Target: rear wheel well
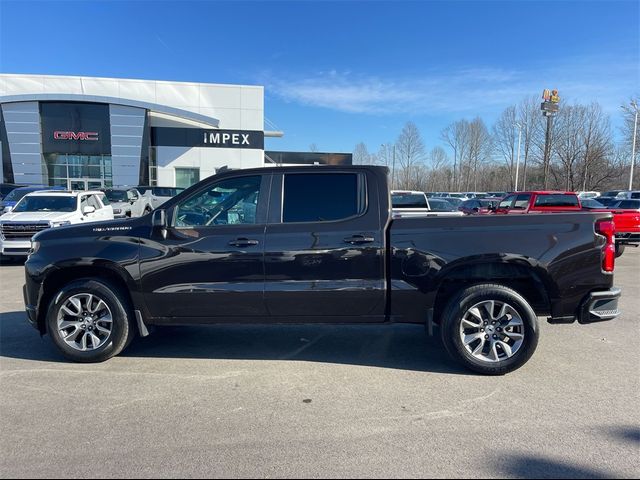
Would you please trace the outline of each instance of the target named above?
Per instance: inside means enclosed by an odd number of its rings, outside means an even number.
[[[126,307],[133,316],[133,304],[130,293],[125,281],[119,274],[108,268],[91,266],[83,266],[81,267],[70,267],[57,270],[46,277],[43,283],[43,292],[38,311],[38,315],[37,322],[39,331],[43,334],[47,333],[46,330],[46,317],[50,303],[55,294],[65,285],[73,281],[85,278],[90,278],[107,284],[118,291],[126,302]]]
[[[548,293],[544,284],[537,274],[530,268],[521,265],[489,263],[463,266],[449,272],[442,280],[438,289],[434,303],[434,314],[433,319],[434,323],[439,324],[441,315],[454,294],[473,285],[487,283],[503,285],[514,290],[524,297],[538,315],[545,315],[550,313],[550,303]]]

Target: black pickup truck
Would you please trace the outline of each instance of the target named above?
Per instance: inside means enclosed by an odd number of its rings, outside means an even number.
[[[136,334],[147,336],[152,326],[221,323],[423,323],[431,334],[437,326],[449,354],[471,369],[484,374],[502,374],[522,366],[535,351],[539,334],[537,316],[547,316],[550,323],[587,323],[615,318],[620,290],[613,287],[614,246],[613,225],[609,213],[540,214],[517,216],[437,217],[391,219],[387,168],[322,166],[226,171],[196,184],[165,203],[160,209],[139,218],[49,229],[35,235],[26,265],[25,302],[29,320],[43,334],[48,333],[65,357],[82,362],[103,361],[121,352]]]

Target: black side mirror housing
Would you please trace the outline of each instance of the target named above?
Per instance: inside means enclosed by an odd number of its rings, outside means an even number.
[[[167,220],[166,213],[164,209],[158,209],[153,211],[151,220],[154,233],[157,232],[161,235],[163,239],[166,239],[167,233]]]

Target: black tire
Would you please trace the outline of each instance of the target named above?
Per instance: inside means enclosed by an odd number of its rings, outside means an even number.
[[[144,210],[143,215],[146,215],[152,212],[152,208],[150,206],[146,206]]]
[[[616,258],[620,257],[624,252],[625,250],[625,246],[624,244],[616,243],[615,246],[615,254]]]
[[[448,353],[456,360],[469,369],[485,375],[502,375],[517,369],[526,363],[533,354],[537,346],[539,335],[539,328],[537,318],[532,308],[520,294],[510,288],[497,284],[479,284],[464,289],[457,293],[444,310],[441,320],[441,332],[442,340]],[[463,317],[467,311],[477,304],[489,300],[494,300],[506,303],[513,307],[522,319],[524,334],[521,347],[511,357],[493,362],[487,362],[476,358],[466,349],[460,336],[460,328]]]
[[[103,280],[94,278],[84,278],[72,282],[64,286],[59,292],[54,295],[47,312],[46,320],[48,332],[56,346],[66,358],[78,362],[88,363],[104,361],[118,354],[131,343],[136,333],[133,321],[133,312],[127,297],[120,289]],[[112,329],[104,344],[94,350],[84,351],[76,350],[65,342],[57,327],[57,318],[59,310],[70,297],[83,293],[89,293],[99,298],[105,302],[112,314]]]

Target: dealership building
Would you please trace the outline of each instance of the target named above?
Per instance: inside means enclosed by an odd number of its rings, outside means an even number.
[[[0,74],[0,134],[1,152],[0,171],[4,182],[27,184],[59,185],[71,189],[82,189],[124,185],[188,186],[214,173],[223,166],[230,168],[249,168],[277,164],[351,164],[351,155],[303,152],[265,152],[265,137],[280,137],[282,132],[264,129],[264,88],[260,86],[232,85],[68,76]]]

